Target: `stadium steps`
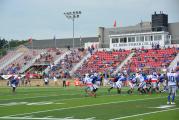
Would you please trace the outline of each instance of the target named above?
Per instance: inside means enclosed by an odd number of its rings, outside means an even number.
[[[55,65],[58,64],[59,61],[63,59],[64,59],[65,56],[71,53],[71,51],[66,51],[68,52],[63,53],[60,57],[55,60],[54,63]],[[43,71],[46,73],[48,73],[50,70],[50,66],[49,66]]]
[[[131,59],[134,54],[134,52],[132,53],[119,65],[113,73],[114,74],[115,74],[119,71],[120,71],[123,66],[127,63],[127,61]]]
[[[6,63],[7,60],[12,57],[17,53],[13,51],[9,51],[7,54],[0,59],[0,66],[1,66],[5,63]]]
[[[54,61],[54,64],[57,64],[60,60],[64,59],[65,56],[71,53],[71,51],[68,51],[63,54],[58,58]]]
[[[90,57],[91,57],[90,51],[86,56],[84,56],[82,60],[75,65],[69,73],[70,73],[70,76],[73,76],[75,72],[84,62],[86,60]],[[95,53],[97,51],[95,50],[92,52]]]
[[[40,54],[38,55],[34,58],[26,65],[21,68],[20,73],[23,73],[30,67],[35,63],[36,59],[39,59],[40,58]]]
[[[168,68],[170,70],[177,67],[177,63],[179,59],[179,53],[178,53],[174,60],[171,62]]]
[[[2,70],[3,69],[17,59],[24,54],[21,52],[20,52],[16,54],[2,64],[1,63],[0,69]]]

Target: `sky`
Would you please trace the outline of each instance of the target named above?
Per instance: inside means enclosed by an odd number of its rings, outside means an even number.
[[[41,39],[52,39],[55,35],[57,39],[58,38],[71,38],[73,33],[72,25],[72,21],[66,18],[63,13],[66,12],[77,11],[81,11],[82,13],[79,18],[75,20],[75,37],[93,37],[98,35],[98,27],[113,27],[114,22],[116,19],[117,27],[123,27],[131,25],[135,25],[141,21],[151,21],[151,16],[156,10],[159,14],[160,10],[169,15],[169,23],[175,22],[179,22],[179,0],[0,0],[0,37],[9,40],[14,39],[21,40],[25,40],[31,38],[40,40]]]

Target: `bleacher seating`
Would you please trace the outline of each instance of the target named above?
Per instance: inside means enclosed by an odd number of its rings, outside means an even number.
[[[55,60],[64,53],[64,50],[53,48],[49,48],[44,51],[44,52],[40,54],[40,58],[35,61],[35,64],[45,64],[50,65],[48,64],[54,63]]]
[[[17,50],[16,52],[18,53],[18,52],[22,53],[23,51],[23,54],[21,56],[14,60],[14,61],[4,68],[7,72],[7,73],[11,74],[18,73],[21,69],[22,67],[26,65],[31,61],[33,57],[38,55],[39,54],[39,50],[30,50],[28,49],[24,51]]]
[[[73,67],[76,63],[77,63],[83,58],[86,53],[86,51],[72,50],[72,52],[64,57],[64,59],[60,60],[58,64],[56,65],[60,67],[60,69],[67,69],[69,72]]]
[[[16,53],[15,51],[9,51],[5,56],[0,59],[0,66],[4,64],[6,62],[8,62],[6,61],[13,57]]]
[[[94,72],[102,72],[106,70],[112,71],[111,72],[115,70],[120,63],[127,58],[127,57],[130,53],[130,50],[117,50],[115,51],[98,51],[96,52],[86,61],[85,62],[81,67],[81,68],[76,71],[76,74],[84,74]]]
[[[131,72],[135,72],[140,69],[159,69],[165,66],[166,67],[168,67],[171,62],[173,61],[176,56],[177,52],[175,48],[167,48],[163,49],[143,49],[135,50],[135,54],[131,59],[124,67],[125,68],[131,71]]]
[[[87,73],[100,72],[108,71],[109,72],[113,73],[120,64],[128,57],[131,52],[135,52],[132,58],[122,67],[129,72],[135,72],[139,70],[140,69],[147,70],[152,69],[154,70],[159,69],[165,67],[166,69],[169,65],[174,59],[179,51],[178,52],[176,48],[172,47],[173,48],[155,49],[144,49],[122,50],[96,50],[96,52],[92,53],[91,57],[86,60],[85,61],[75,72],[75,74],[79,75],[83,75]],[[53,74],[57,74],[67,71],[69,72],[75,65],[76,64],[81,61],[82,58],[87,54],[87,50],[83,50],[83,51],[77,49],[73,50],[68,54],[66,54],[64,58],[59,60],[59,62],[54,63],[59,57],[67,51],[66,49],[50,48],[43,50],[31,50],[27,48],[21,47],[18,50],[10,52],[9,51],[7,55],[0,59],[0,65],[2,65],[12,58],[14,56],[18,54],[20,55],[10,63],[6,64],[8,65],[2,70],[4,71],[12,73],[18,73],[18,72],[21,68],[29,63],[36,55],[40,56],[40,53],[42,53],[40,58],[36,60],[35,64],[47,65],[56,66],[54,67],[50,67]],[[44,53],[41,52],[43,51]],[[48,64],[43,64],[46,63]],[[56,69],[51,69],[54,68]]]

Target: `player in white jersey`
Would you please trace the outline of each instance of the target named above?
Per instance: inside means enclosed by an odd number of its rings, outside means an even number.
[[[178,87],[177,75],[178,77],[177,73],[174,72],[174,70],[170,71],[172,72],[167,73],[167,83],[169,95],[168,96],[168,100],[167,104],[171,104],[169,103],[174,104],[175,104],[174,100],[175,100],[177,85]],[[171,98],[172,95],[172,101],[170,100]]]
[[[144,77],[141,73],[139,74],[140,73],[136,73],[136,79],[138,80],[139,84],[138,88],[139,94],[142,94],[143,92],[147,93],[146,87],[146,83]]]
[[[92,87],[92,80],[89,76],[89,74],[86,74],[84,79],[85,89],[86,94],[90,93],[88,92],[91,91]]]
[[[152,87],[151,92],[152,94],[154,90],[157,94],[159,92],[157,87],[159,86],[157,86],[158,80],[158,76],[156,72],[155,72],[150,76],[151,84],[151,89]]]
[[[94,84],[95,83],[94,78],[94,76],[92,75],[89,77],[88,73],[85,78],[85,83],[86,87],[85,90],[86,94],[90,95],[88,96],[92,96],[96,97],[96,92],[98,89],[99,88],[98,85]],[[93,82],[94,82],[94,83],[93,84]]]

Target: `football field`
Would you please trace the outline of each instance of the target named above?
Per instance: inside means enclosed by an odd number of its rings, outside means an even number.
[[[19,120],[23,119],[36,120],[83,120],[129,120],[179,120],[179,100],[178,102],[179,97],[177,96],[175,101],[176,105],[166,105],[167,99],[167,94],[165,93],[160,94],[144,95],[138,95],[137,92],[132,95],[128,95],[124,89],[120,96],[114,88],[109,96],[107,92],[107,88],[100,88],[97,92],[97,98],[86,96],[84,92],[84,88],[78,87],[69,87],[65,88],[59,87],[18,87],[16,92],[14,95],[11,91],[11,88],[7,87],[2,87],[4,88],[0,88],[0,119],[8,120]]]

